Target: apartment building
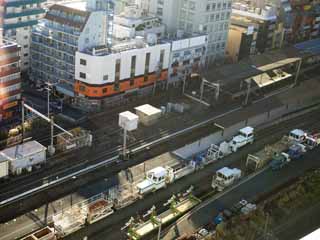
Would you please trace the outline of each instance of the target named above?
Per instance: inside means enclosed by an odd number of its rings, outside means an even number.
[[[0,39],[0,124],[4,122],[9,121],[13,118],[16,117],[19,111],[19,101],[21,98],[21,90],[20,67],[20,46],[13,42],[8,40]]]
[[[207,62],[211,62],[224,57],[229,25],[229,21],[231,13],[231,0],[150,0],[149,11],[159,17],[167,27],[168,32],[174,34],[179,30],[189,34],[193,33],[208,34]]]
[[[50,7],[44,18],[32,31],[31,52],[32,61],[31,70],[31,79],[36,83],[40,84],[48,81],[56,86],[57,91],[67,96],[74,97],[75,61],[75,56],[77,51],[83,51],[92,47],[111,44],[111,40],[113,28],[113,8],[114,6],[112,1],[100,1],[90,0],[86,2],[80,1],[65,2],[60,4],[55,4]]]
[[[1,8],[2,16],[1,21],[3,28],[3,34],[6,38],[14,40],[21,46],[21,70],[25,71],[29,68],[30,64],[30,42],[31,32],[32,26],[36,25],[40,19],[44,16],[45,11],[42,5],[47,1],[43,0],[8,0],[4,1],[1,1]]]

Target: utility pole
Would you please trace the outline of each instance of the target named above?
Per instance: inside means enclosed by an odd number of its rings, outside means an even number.
[[[52,156],[55,152],[54,143],[53,144],[54,130],[54,120],[53,116],[51,116],[50,121],[50,127],[51,129],[50,134],[51,132],[50,137],[50,146],[48,150],[50,155]]]
[[[126,158],[126,154],[127,142],[127,130],[128,129],[124,128],[124,132],[123,136],[124,134],[123,141],[123,154],[124,160]]]
[[[51,91],[49,87],[49,82],[47,82],[47,89],[46,87],[47,93],[47,117],[50,118],[50,91]]]
[[[251,79],[246,79],[248,80],[247,83],[247,91],[245,100],[244,105],[247,105],[249,100],[249,96],[251,91],[251,87],[252,79],[250,78]]]
[[[22,142],[23,144],[25,133],[25,123],[24,125],[25,121],[25,115],[24,104],[24,100],[22,100],[21,103],[22,107],[21,111],[22,117]]]
[[[302,62],[302,59],[300,59],[296,68],[296,73],[294,82],[294,86],[296,86],[298,84],[298,80],[300,73],[301,66]]]

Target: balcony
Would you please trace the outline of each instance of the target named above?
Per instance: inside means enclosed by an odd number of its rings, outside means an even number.
[[[21,83],[21,81],[20,76],[19,78],[12,80],[2,83],[0,81],[0,88],[6,87],[20,83]]]
[[[43,3],[47,1],[45,0],[18,0],[20,1],[16,1],[6,2],[6,7],[18,7],[23,5],[32,4]]]
[[[0,66],[5,65],[12,64],[10,63],[18,62],[20,59],[20,57],[18,56],[9,58],[1,60],[0,61]]]
[[[12,24],[4,24],[4,25],[3,29],[6,30],[20,28],[28,26],[32,26],[37,24],[38,22],[38,20],[30,20],[32,21],[20,22]]]
[[[5,14],[4,18],[8,19],[9,18],[15,18],[19,17],[28,16],[34,15],[41,14],[45,13],[45,10],[43,9],[31,9],[29,10],[23,11],[19,13],[9,13]]]
[[[0,73],[0,77],[2,77],[17,73],[21,72],[20,71],[20,68],[18,67],[14,67],[16,68],[13,68],[9,70],[5,71],[1,71]]]

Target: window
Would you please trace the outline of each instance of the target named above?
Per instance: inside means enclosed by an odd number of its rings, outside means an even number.
[[[133,86],[134,84],[135,73],[136,67],[136,56],[132,56],[131,63],[131,67],[130,82],[130,86]]]
[[[27,34],[25,37],[24,35],[24,39],[28,39],[28,38]]]
[[[210,11],[210,4],[207,4],[206,9],[206,11]]]
[[[23,48],[28,48],[28,45],[24,45]]]
[[[79,73],[80,78],[86,79],[86,74],[82,72]]]
[[[120,89],[120,76],[121,64],[121,60],[119,59],[116,60],[115,75],[115,79],[114,90],[117,91]]]
[[[80,65],[86,65],[86,60],[84,59],[80,59]]]
[[[27,57],[28,55],[28,53],[26,53],[25,52],[24,57]]]
[[[103,88],[102,91],[102,93],[107,93],[107,88]]]
[[[163,50],[165,49],[161,50],[160,57],[160,67],[162,70],[164,61],[165,50]]]
[[[146,56],[145,67],[144,80],[145,82],[148,81],[149,67],[150,63],[150,59],[151,53],[147,53]]]
[[[104,75],[103,77],[103,81],[107,81],[108,79],[108,75]]]
[[[85,92],[86,89],[85,86],[80,86],[79,89],[81,92]]]

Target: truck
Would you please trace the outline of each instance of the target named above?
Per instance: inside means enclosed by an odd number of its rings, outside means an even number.
[[[148,171],[144,180],[138,183],[136,186],[139,195],[142,196],[148,193],[159,190],[159,189],[164,188],[169,184],[195,171],[196,169],[196,163],[195,161],[191,161],[185,165],[169,166],[164,166],[166,167],[160,166],[155,168]]]
[[[307,149],[311,150],[318,146],[320,143],[320,133],[315,133],[317,134],[311,134],[307,136],[305,141],[304,144],[307,148]]]
[[[273,144],[269,145],[268,145],[259,151],[253,154],[248,154],[246,161],[246,167],[248,171],[255,171],[267,165],[273,158],[275,154],[281,153],[287,151],[293,143],[286,135],[279,140]]]
[[[219,169],[213,177],[212,182],[212,188],[220,192],[224,190],[226,187],[231,186],[235,182],[241,178],[242,173],[240,169],[234,168],[232,169],[228,167],[224,167],[220,169]]]
[[[293,141],[298,143],[302,143],[306,140],[307,134],[306,132],[300,129],[295,129],[291,131],[290,131],[289,135],[289,139]]]
[[[173,179],[172,175],[171,178],[169,177],[170,173],[166,168],[159,166],[147,172],[146,177],[143,181],[137,184],[138,193],[141,195],[146,194],[150,192],[155,191],[159,189],[164,188],[169,180]]]
[[[306,152],[305,147],[304,145],[300,144],[292,144],[294,145],[290,146],[287,153],[292,160],[298,159],[302,157],[302,155]]]
[[[272,170],[278,170],[282,168],[288,164],[291,160],[289,154],[283,152],[279,154],[275,154],[271,162],[270,161],[270,166]]]
[[[230,140],[229,146],[232,152],[235,152],[240,148],[250,143],[251,144],[253,143],[254,139],[254,129],[255,128],[248,126],[247,127],[240,129],[238,135],[234,136],[231,141]]]

